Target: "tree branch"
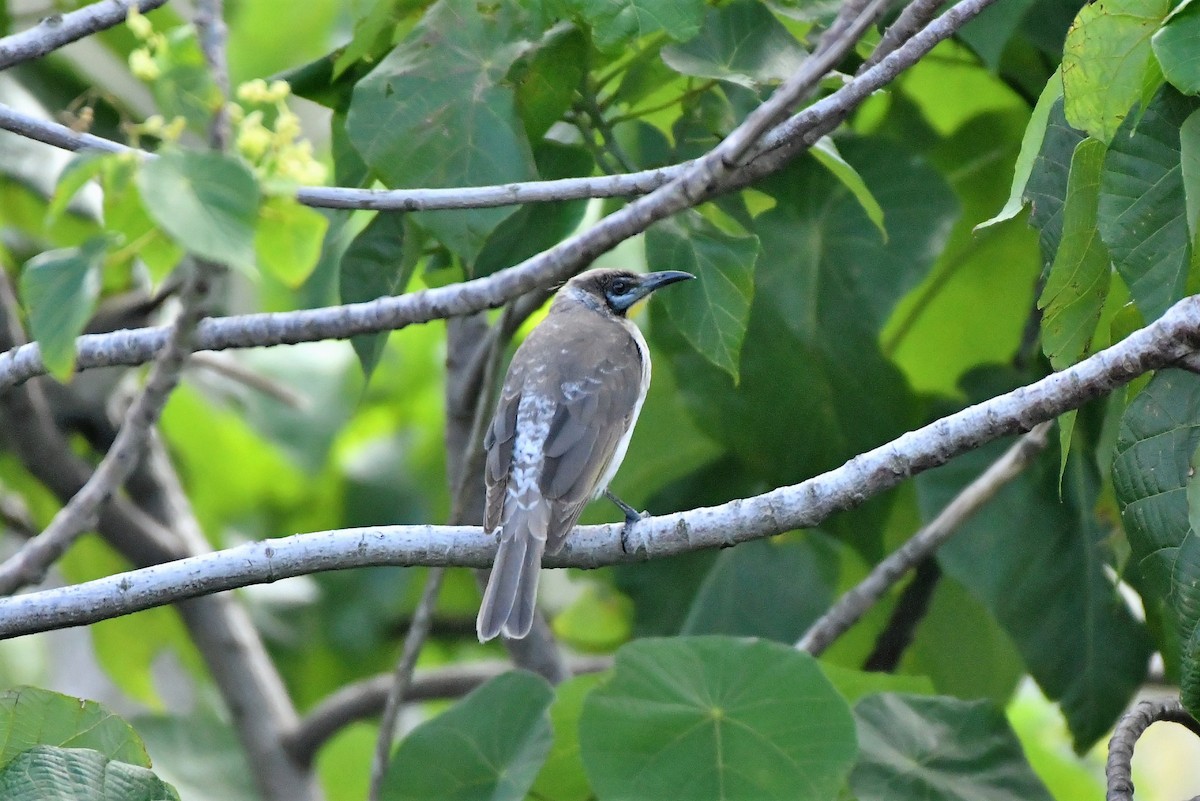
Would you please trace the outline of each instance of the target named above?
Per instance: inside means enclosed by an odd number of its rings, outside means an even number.
[[[1134,791],[1131,763],[1136,742],[1151,724],[1161,721],[1173,722],[1184,726],[1200,737],[1200,724],[1183,707],[1177,698],[1157,700],[1143,700],[1125,714],[1118,723],[1110,740],[1105,770],[1107,782],[1106,801],[1132,801]]]
[[[43,56],[65,45],[124,22],[131,6],[136,5],[139,10],[144,13],[164,5],[167,0],[139,0],[135,3],[128,0],[103,0],[66,14],[54,14],[44,18],[36,25],[24,31],[0,39],[0,70]]]
[[[688,163],[670,175],[671,182],[603,219],[597,225],[516,266],[481,279],[358,304],[274,314],[256,314],[205,320],[198,331],[197,349],[206,350],[266,346],[350,337],[495,308],[535,288],[561,281],[604,252],[670,214],[722,192],[742,187],[778,168],[837,125],[870,94],[885,85],[995,0],[962,0],[870,70],[770,131],[753,161],[738,169],[737,164],[756,139],[811,83],[819,79],[849,46],[849,38],[818,59],[809,58],[799,73],[704,159]],[[164,345],[166,330],[154,328],[80,337],[77,341],[77,369],[145,363]],[[45,373],[36,344],[0,355],[0,388]],[[73,149],[88,145],[60,125],[44,141]],[[53,125],[22,117],[19,132],[27,135]],[[12,110],[0,108],[0,128],[15,120]],[[869,14],[863,14],[851,32],[866,24]],[[110,142],[105,149],[123,148]]]
[[[307,714],[289,739],[287,745],[294,759],[301,764],[310,764],[321,747],[346,725],[380,714],[393,681],[392,674],[381,674],[341,688],[324,699]],[[489,680],[514,668],[506,659],[484,661],[450,665],[425,671],[416,671],[403,699],[407,703],[460,698]],[[612,667],[612,658],[605,656],[571,658],[567,665],[571,675],[600,672]]]
[[[801,483],[723,505],[650,518],[636,523],[625,535],[628,551],[622,547],[622,524],[579,527],[559,554],[545,560],[546,567],[592,567],[643,560],[711,547],[726,546],[795,529],[814,527],[835,511],[848,509],[916,474],[1000,437],[1031,429],[1112,390],[1146,372],[1168,366],[1200,344],[1200,295],[1177,302],[1159,319],[1120,342],[1071,367],[1028,385],[958,412],[854,458],[842,466]],[[0,638],[94,622],[182,599],[313,572],[371,565],[489,566],[496,546],[481,534],[479,528],[424,525],[350,529],[251,543],[220,552],[63,588],[0,599]]]
[[[840,598],[837,603],[810,627],[795,647],[817,657],[853,625],[914,566],[933,553],[1002,488],[1022,472],[1045,448],[1052,421],[1048,420],[1037,425],[952,500],[933,521],[921,529],[894,552],[877,564],[860,583]]]

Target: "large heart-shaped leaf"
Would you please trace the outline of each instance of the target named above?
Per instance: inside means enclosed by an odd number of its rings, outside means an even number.
[[[599,800],[616,801],[653,798],[722,799],[813,801],[835,799],[856,752],[856,738],[848,706],[810,657],[782,644],[718,637],[681,637],[635,641],[617,652],[614,675],[587,696],[580,724],[580,740],[584,764]]]

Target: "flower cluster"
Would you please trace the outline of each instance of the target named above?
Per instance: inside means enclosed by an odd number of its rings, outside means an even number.
[[[235,103],[229,106],[231,119],[237,126],[236,144],[240,153],[253,164],[257,165],[262,175],[302,184],[320,184],[326,179],[326,167],[314,157],[311,142],[301,138],[300,118],[286,105],[291,89],[286,82],[278,80],[268,83],[260,78],[239,85],[236,93],[238,100],[249,105],[262,106],[247,113],[241,106]],[[264,110],[274,110],[274,121],[269,127],[265,121]]]
[[[311,142],[303,139],[300,119],[288,105],[291,89],[286,81],[255,79],[240,85],[235,93],[238,101],[226,104],[230,120],[235,127],[236,145],[239,153],[253,165],[263,179],[276,179],[287,184],[319,184],[325,181],[327,167],[315,158]],[[144,45],[129,53],[129,66],[135,76],[146,81],[154,81],[162,75],[164,59],[175,41],[155,31],[152,23],[132,5],[125,20],[131,32]],[[129,127],[135,135],[148,135],[171,141],[178,139],[187,124],[181,116],[168,122],[156,114],[140,125]]]
[[[156,80],[161,74],[161,70],[154,56],[166,47],[166,38],[160,33],[155,32],[151,23],[140,11],[136,5],[131,5],[128,11],[126,22],[130,30],[143,45],[130,52],[128,61],[131,72],[141,80],[150,81]]]

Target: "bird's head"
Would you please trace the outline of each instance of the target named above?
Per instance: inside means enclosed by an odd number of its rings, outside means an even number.
[[[631,307],[657,289],[672,283],[695,278],[692,274],[680,271],[664,271],[640,274],[624,270],[608,269],[595,269],[580,274],[569,281],[564,289],[573,291],[596,307],[605,309],[617,316],[624,316]]]

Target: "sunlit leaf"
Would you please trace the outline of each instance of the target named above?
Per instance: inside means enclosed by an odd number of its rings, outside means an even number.
[[[1108,144],[1136,103],[1145,96],[1148,77],[1153,63],[1150,36],[1158,27],[1170,8],[1169,0],[1101,0],[1082,8],[1068,34],[1064,48],[1062,70],[1066,116],[1071,125]]]
[[[0,769],[9,764],[19,753],[38,745],[92,749],[112,759],[145,767],[150,767],[150,760],[142,741],[132,727],[101,704],[33,687],[19,687],[4,691],[0,696]]]
[[[259,265],[289,286],[296,287],[305,281],[311,273],[320,254],[323,238],[328,226],[328,218],[316,210],[302,205],[292,197],[272,196],[263,203],[255,233],[255,250]]]

